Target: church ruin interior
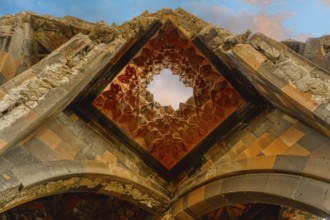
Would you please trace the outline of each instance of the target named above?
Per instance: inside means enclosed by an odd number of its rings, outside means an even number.
[[[62,18],[25,12],[0,17],[0,220],[25,219],[81,219],[190,220],[257,220],[330,219],[330,63],[330,35],[309,39],[305,42],[291,40],[278,42],[260,33],[247,32],[237,35],[208,23],[179,8],[175,10],[163,9],[154,13],[146,12],[120,25],[108,25],[103,22],[91,23],[68,15]],[[164,71],[175,78],[178,84],[187,89],[187,96],[173,105],[165,104],[156,97],[162,93],[165,99],[182,95],[173,90],[172,82],[160,77]],[[163,82],[170,90],[150,89],[152,85]]]

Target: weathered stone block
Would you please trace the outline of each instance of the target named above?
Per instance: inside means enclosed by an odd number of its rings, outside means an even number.
[[[232,52],[244,62],[248,64],[249,66],[255,70],[257,70],[267,59],[267,57],[260,53],[249,44],[237,44],[232,50]]]
[[[262,34],[255,34],[251,37],[250,42],[252,46],[266,55],[269,59],[274,60],[278,58],[285,50],[285,46],[282,44],[277,42],[266,36]]]
[[[301,111],[302,109],[305,113],[306,111],[303,110],[304,108],[309,111],[310,111],[310,116],[318,106],[318,105],[312,98],[312,94],[309,92],[302,93],[304,92],[302,92],[291,84],[290,83],[283,87],[282,90],[288,97],[289,97],[301,106]]]
[[[16,74],[19,64],[19,62],[9,53],[0,52],[0,74],[1,74],[6,78],[4,79],[9,80],[13,78]]]
[[[303,55],[308,59],[313,62],[321,66],[326,68],[327,66],[324,60],[322,52],[319,38],[310,38],[306,41],[306,45],[305,50]]]

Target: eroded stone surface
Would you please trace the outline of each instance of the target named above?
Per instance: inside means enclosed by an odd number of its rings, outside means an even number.
[[[271,91],[263,85],[258,85],[258,80],[253,82],[262,94],[274,104],[285,111],[289,109],[288,113],[295,114],[311,126],[329,135],[328,129],[329,127],[327,116],[330,109],[330,81],[329,72],[325,69],[318,66],[323,65],[322,54],[320,44],[323,48],[325,58],[327,53],[324,48],[326,44],[326,37],[318,39],[314,38],[310,40],[300,48],[301,44],[295,44],[291,42],[286,42],[294,51],[288,48],[284,45],[269,38],[261,34],[256,34],[251,39],[251,45],[270,59],[263,64],[259,72],[263,77],[268,78],[269,83],[273,83],[277,90],[283,90],[277,94],[275,99],[268,95]],[[290,107],[288,96],[290,100],[294,100],[296,108],[305,112],[310,112],[306,115],[302,114],[294,108]],[[313,114],[317,114],[322,125],[314,122]],[[284,91],[286,98],[282,99],[281,94]],[[318,106],[318,112],[314,112]],[[324,112],[320,115],[319,112]],[[310,60],[306,59],[305,57],[309,58]]]
[[[23,120],[31,111],[35,115],[34,110],[43,117],[45,112],[52,112],[64,105],[66,99],[73,99],[75,94],[82,89],[84,84],[91,80],[93,76],[109,62],[109,57],[112,57],[115,53],[125,42],[120,38],[115,39],[109,44],[101,43],[97,44],[90,40],[88,36],[82,34],[78,34],[61,47],[57,49],[50,55],[24,73],[2,86],[3,90],[6,94],[0,97],[0,102],[3,103],[0,114],[0,137],[6,134],[11,129],[13,124],[20,120]],[[17,135],[12,137],[1,137],[7,141],[9,145],[20,136]],[[57,101],[58,102],[62,99],[63,103],[56,103],[49,94],[60,94]],[[22,135],[24,135],[24,130],[28,132],[28,127],[36,124],[31,122],[22,124],[27,128],[22,130]],[[52,104],[54,108],[49,108],[49,103],[47,104],[47,99]],[[65,96],[65,94],[73,90],[75,91]],[[46,103],[48,107],[43,107]]]
[[[320,43],[323,48],[325,53],[330,53],[330,35],[326,35],[321,37],[320,38]]]
[[[0,74],[4,75],[4,79],[8,80],[21,73],[44,58],[53,51],[68,41],[74,36],[81,33],[89,36],[92,41],[96,41],[104,43],[110,43],[114,38],[118,36],[118,30],[110,27],[106,24],[102,22],[95,23],[89,23],[73,17],[67,16],[61,18],[57,18],[50,16],[40,16],[30,12],[23,12],[13,16],[7,15],[0,18],[0,23],[1,27],[0,34],[0,51],[10,54],[13,59],[10,59],[12,66],[10,70],[3,68],[0,61]]]
[[[9,197],[1,199],[1,206],[0,211],[4,211],[18,204],[40,197],[40,196],[51,195],[55,193],[64,192],[70,189],[78,189],[84,187],[89,189],[98,188],[99,191],[105,193],[115,193],[124,196],[131,197],[134,201],[138,201],[142,205],[154,210],[159,209],[160,212],[165,208],[163,204],[151,195],[142,191],[134,186],[130,184],[124,184],[117,181],[112,181],[106,182],[101,179],[92,179],[84,177],[81,178],[77,177],[73,177],[73,178],[51,182],[45,183],[47,184],[32,187],[17,194],[7,195]]]

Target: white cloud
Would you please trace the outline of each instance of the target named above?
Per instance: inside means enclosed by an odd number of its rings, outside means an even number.
[[[305,42],[306,42],[307,39],[313,37],[313,35],[311,34],[300,34],[295,36],[292,38],[298,41]]]
[[[244,0],[244,2],[245,2],[252,5],[270,5],[272,2],[272,0]]]
[[[179,109],[179,103],[181,102],[183,103],[187,101],[187,99],[193,95],[193,89],[190,87],[186,87],[179,79],[179,75],[173,75],[169,69],[163,69],[159,75],[154,75],[153,80],[148,86],[148,91],[154,95],[154,100],[161,104],[161,105],[165,106],[169,105],[173,107],[173,109]]]
[[[326,4],[330,4],[330,0],[320,0],[321,3]]]
[[[252,16],[252,18],[251,31],[256,32],[260,32],[265,34],[277,40],[282,40],[286,39],[290,36],[291,32],[291,31],[283,26],[283,23],[285,19],[289,16],[287,13],[280,13],[268,15],[263,13],[262,13]]]
[[[195,2],[186,7],[190,11],[194,14],[203,19],[216,25],[226,29],[236,34],[242,33],[248,29],[255,33],[260,32],[276,40],[284,40],[290,38],[292,34],[291,30],[290,30],[284,26],[284,21],[292,15],[287,12],[281,12],[270,14],[260,11],[256,13],[249,12],[245,10],[242,10],[237,13],[230,9],[225,7],[219,6],[210,6],[202,4]]]

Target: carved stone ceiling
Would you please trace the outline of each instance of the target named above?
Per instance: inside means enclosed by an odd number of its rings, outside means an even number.
[[[141,149],[149,154],[164,166],[167,170],[171,170],[175,165],[191,151],[217,127],[242,105],[244,100],[233,87],[213,66],[172,22],[167,21],[127,64],[95,99],[91,102],[97,109],[117,126],[123,133],[136,142]],[[146,89],[154,76],[164,69],[170,69],[174,75],[178,75],[184,85],[193,89],[193,94],[185,103],[181,103],[176,111],[171,106],[163,106],[154,100],[153,95]]]

